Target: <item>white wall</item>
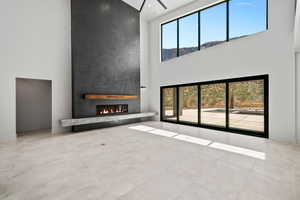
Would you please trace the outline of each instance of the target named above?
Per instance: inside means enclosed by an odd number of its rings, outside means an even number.
[[[59,119],[71,117],[71,29],[70,0],[2,0],[0,10],[1,15],[0,20],[1,27],[0,48],[0,65],[1,69],[0,78],[0,108],[1,112],[0,117],[0,141],[16,139],[16,77],[27,78],[52,80],[52,127],[54,133],[66,131],[59,126]]]
[[[145,112],[149,111],[149,100],[148,102],[149,96],[148,97],[149,89],[149,68],[148,64],[149,62],[148,55],[149,57],[148,36],[148,23],[145,19],[141,18],[140,21],[140,61],[141,79],[140,77],[141,82],[141,86],[145,86],[146,88],[141,89],[141,112]]]
[[[296,12],[295,23],[294,33],[295,41],[296,59],[296,100],[297,113],[296,117],[297,127],[297,133],[298,143],[300,143],[300,101],[299,103],[300,97],[300,3],[298,0],[297,2]]]
[[[298,53],[300,52],[296,53],[296,85],[296,113],[296,125],[297,123],[296,129],[297,127],[296,135],[298,143],[300,144],[300,100],[299,102],[300,98],[300,53]]]
[[[294,38],[295,36],[295,48],[299,53],[300,51],[300,1],[299,1],[295,4],[297,4],[296,6],[296,10],[295,25]]]
[[[215,1],[211,0],[201,0],[176,10],[151,22],[149,27],[150,41],[149,39],[150,58],[149,63],[150,77],[149,82],[151,83],[149,94],[150,101],[149,103],[150,109],[159,112],[160,103],[159,92],[160,86],[174,84],[188,83],[192,82],[214,80],[264,74],[270,74],[270,99],[269,103],[270,109],[270,138],[283,141],[295,141],[295,56],[293,47],[294,37],[293,32],[295,11],[295,0],[289,0],[282,1],[274,0],[269,0],[269,30],[265,32],[259,33],[251,36],[215,46],[201,51],[160,63],[160,24],[164,22],[193,10],[203,7]]]

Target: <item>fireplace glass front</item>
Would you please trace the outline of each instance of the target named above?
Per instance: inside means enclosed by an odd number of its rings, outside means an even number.
[[[97,115],[106,115],[121,114],[128,113],[128,105],[126,104],[120,104],[116,105],[97,105],[96,107],[96,111]]]

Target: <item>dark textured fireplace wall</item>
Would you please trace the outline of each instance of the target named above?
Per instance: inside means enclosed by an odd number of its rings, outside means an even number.
[[[129,108],[129,113],[135,113],[140,112],[140,99],[134,100],[87,100],[83,99],[83,94],[89,93],[104,94],[113,94],[136,95],[140,96],[140,72],[139,53],[140,49],[139,14],[137,10],[131,7],[120,0],[72,0],[72,61],[73,103],[73,118],[91,117],[96,115],[96,106],[108,104],[128,104]],[[82,126],[73,128],[74,131],[86,130],[90,128],[103,127],[100,123],[99,125]]]

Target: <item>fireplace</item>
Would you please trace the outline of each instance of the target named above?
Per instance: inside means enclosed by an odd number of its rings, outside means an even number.
[[[120,104],[116,105],[97,105],[96,107],[96,111],[97,115],[108,115],[121,114],[128,113],[128,105],[126,104]]]

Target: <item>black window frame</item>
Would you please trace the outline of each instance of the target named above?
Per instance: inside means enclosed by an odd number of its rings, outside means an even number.
[[[175,20],[177,20],[177,57],[183,56],[187,54],[181,55],[180,54],[180,23],[179,23],[181,19],[186,18],[184,17],[188,17],[197,13],[198,17],[198,27],[196,28],[198,28],[197,32],[198,36],[197,40],[198,39],[197,43],[198,47],[197,45],[197,50],[199,50],[200,36],[201,32],[200,34],[200,13],[199,11],[195,11],[195,12],[190,13],[183,16]]]
[[[180,19],[196,13],[198,13],[198,51],[201,51],[201,32],[200,28],[201,24],[201,12],[205,10],[225,3],[226,5],[226,39],[223,43],[231,41],[230,39],[230,35],[229,16],[230,15],[229,2],[230,0],[223,0],[225,1],[218,2],[214,4],[199,10],[186,14],[182,16],[163,23],[160,26],[160,50],[161,62],[167,61],[172,59],[176,57],[174,57],[166,60],[163,60],[163,26],[171,22],[177,21],[177,48],[176,53],[177,57],[180,57],[179,50],[179,21]],[[266,14],[265,18],[266,22],[266,27],[265,31],[269,30],[269,0],[265,0],[266,2]],[[250,36],[257,33],[255,33],[244,36],[246,37]],[[186,54],[185,54],[181,56],[188,55]]]
[[[202,9],[198,11],[200,16],[200,22],[198,22],[198,23],[200,27],[201,30],[201,12],[209,9],[220,5],[223,4],[227,4],[225,5],[226,7],[226,20],[225,18],[226,22],[226,36],[224,42],[224,43],[230,41],[228,40],[229,32],[229,1],[231,0],[224,0],[226,1],[222,1],[205,8]],[[198,49],[202,50],[201,45],[201,38],[200,40],[200,45]],[[200,33],[201,35],[201,31],[200,29]]]
[[[200,100],[199,99],[199,94],[200,90],[199,89],[200,85],[191,85],[189,86],[178,86],[178,103],[177,101],[178,106],[178,110],[176,112],[178,115],[178,121],[183,122],[194,124],[198,124],[199,123],[199,119],[200,113],[197,113],[198,117],[197,115],[197,122],[188,121],[180,120],[180,117],[179,116],[181,111],[180,110],[180,88],[191,87],[197,86],[194,88],[198,88],[196,89],[197,91],[197,104],[198,104],[202,101]],[[197,105],[198,109],[199,112],[199,105]],[[183,110],[182,111],[183,113]]]
[[[235,78],[218,80],[192,83],[173,85],[163,86],[160,87],[160,121],[165,122],[177,124],[193,126],[197,127],[234,133],[238,134],[247,135],[265,138],[269,138],[269,74],[264,74],[266,75],[262,75],[243,77]],[[229,83],[236,82],[251,81],[255,80],[264,80],[264,131],[262,132],[253,130],[249,130],[229,127]],[[201,85],[215,84],[218,83],[226,83],[226,105],[225,109],[226,113],[226,123],[225,127],[203,124],[201,122]],[[186,86],[198,86],[198,123],[188,122],[179,120],[179,88]],[[177,108],[176,112],[177,114],[177,119],[172,121],[170,120],[163,119],[163,88],[176,88]]]
[[[176,21],[177,26],[177,30],[176,32],[177,36],[175,37],[177,37],[176,52],[176,57],[178,57],[179,57],[179,22],[178,20],[180,19],[175,19],[170,21],[163,23],[165,24],[161,24],[161,30],[160,28],[161,34],[161,46],[160,44],[161,48],[161,62],[167,61],[172,59],[175,58],[175,57],[169,58],[171,59],[163,60],[163,39],[162,41],[163,35],[163,25],[166,25],[175,21]]]
[[[174,89],[174,93],[175,99],[174,98],[172,104],[173,104],[173,108],[177,108],[175,110],[173,109],[173,116],[171,117],[175,117],[176,115],[176,120],[167,120],[164,118],[169,117],[171,116],[166,116],[162,111],[161,115],[161,119],[163,120],[170,121],[177,121],[177,120],[179,116],[178,117],[178,112],[177,112],[179,108],[178,105],[178,98],[177,96],[179,92],[177,91],[180,90],[176,87],[172,88],[173,87],[168,87],[168,89]],[[164,94],[162,89],[161,98],[161,108],[162,106],[161,110],[163,110],[165,107],[164,100],[163,102],[163,98]]]
[[[226,110],[225,115],[225,126],[220,125],[210,124],[201,123],[201,119],[197,122],[201,125],[205,127],[207,126],[211,127],[222,128],[227,128],[227,100],[228,102],[227,95],[227,89],[228,87],[227,82],[213,82],[215,83],[211,83],[199,84],[200,90],[201,95],[202,93],[201,86],[206,85],[223,84],[225,85],[225,112]],[[200,111],[200,116],[201,118],[201,113],[202,105],[200,105],[200,109],[199,108],[198,112]],[[202,104],[202,99],[200,101]]]
[[[227,2],[227,42],[228,42],[233,39],[235,38],[230,38],[230,24],[229,20],[230,16],[230,6],[229,2],[232,0],[226,0]],[[269,0],[265,0],[266,2],[266,17],[265,15],[266,29],[264,31],[270,30],[269,29]],[[263,31],[258,31],[260,32],[257,32],[243,36],[246,37],[247,37]]]

